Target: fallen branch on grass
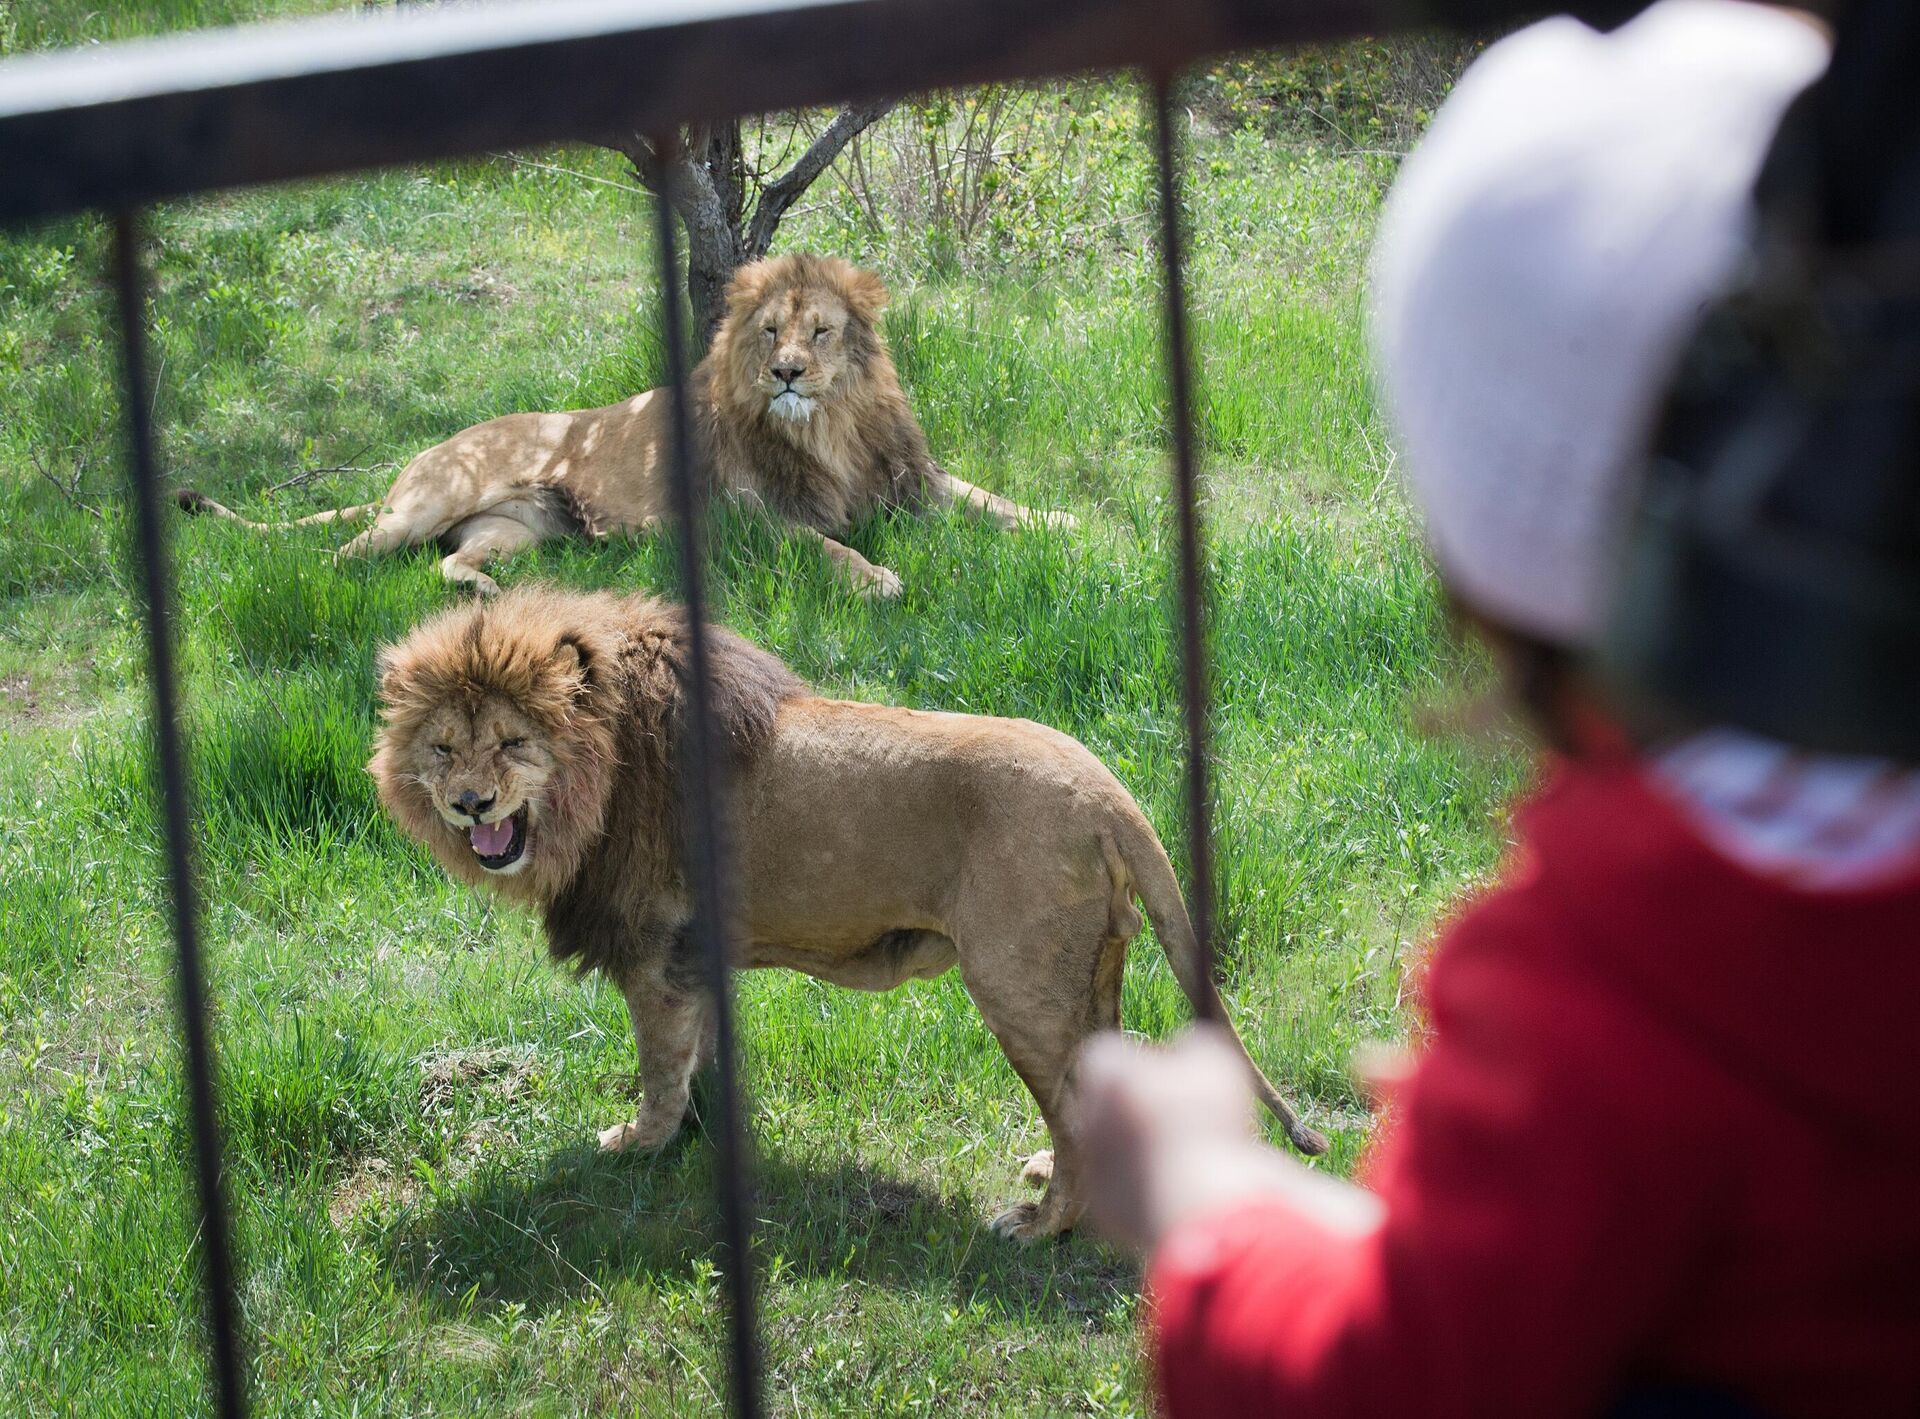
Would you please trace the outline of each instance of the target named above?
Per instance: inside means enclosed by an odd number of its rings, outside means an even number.
[[[392,460],[381,461],[370,465],[359,465],[354,461],[367,450],[364,446],[342,464],[328,466],[310,467],[266,489],[264,496],[270,496],[285,489],[302,485],[322,476],[346,473],[370,473],[394,470],[399,464]]]
[[[28,456],[37,473],[57,490],[70,504],[98,520],[103,520],[103,515],[98,508],[84,501],[79,494],[79,486],[86,467],[86,458],[77,459],[71,480],[64,481],[47,468],[37,449],[29,449]]]

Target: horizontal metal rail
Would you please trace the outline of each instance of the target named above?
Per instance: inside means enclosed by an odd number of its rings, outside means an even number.
[[[344,16],[176,36],[0,62],[0,223],[91,209],[113,210],[218,189],[462,155],[497,148],[661,130],[678,123],[982,82],[1136,67],[1160,74],[1225,50],[1341,37],[1427,23],[1487,23],[1536,9],[1513,0],[903,0],[551,0],[547,2]],[[1568,8],[1601,23],[1641,8],[1630,0],[1585,0]]]

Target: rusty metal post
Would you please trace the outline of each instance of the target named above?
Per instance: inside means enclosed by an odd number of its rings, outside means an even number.
[[[152,703],[153,742],[157,751],[186,1073],[187,1101],[201,1216],[199,1235],[216,1412],[224,1419],[240,1419],[246,1412],[241,1331],[231,1257],[230,1224],[224,1194],[208,1000],[198,930],[198,905],[192,866],[190,790],[178,722],[170,580],[160,506],[145,356],[145,286],[138,217],[129,211],[115,216],[114,271],[123,358],[123,401],[127,412],[130,487],[139,557]]]
[[[1205,624],[1205,586],[1192,410],[1192,373],[1184,281],[1184,266],[1169,75],[1157,72],[1151,79],[1160,214],[1171,433],[1174,441],[1173,476],[1180,559],[1179,586],[1183,714],[1186,736],[1185,790],[1190,864],[1189,911],[1206,980],[1215,979],[1214,896],[1209,759],[1209,702]],[[1194,1005],[1199,1019],[1212,1019],[1218,1014],[1214,994],[1207,991]]]
[[[695,906],[693,930],[708,971],[708,986],[717,1019],[717,1101],[711,1132],[715,1144],[725,1272],[729,1300],[731,1408],[737,1419],[759,1419],[763,1412],[750,1220],[751,1180],[741,1100],[732,987],[729,919],[723,892],[728,865],[724,829],[724,765],[712,725],[706,618],[704,506],[707,484],[693,440],[686,357],[686,323],[679,303],[675,219],[664,194],[653,198],[671,384],[671,488],[678,540],[682,594],[689,627],[688,693],[690,713],[680,774],[689,824],[687,865]],[[674,158],[677,134],[653,140],[664,169]]]

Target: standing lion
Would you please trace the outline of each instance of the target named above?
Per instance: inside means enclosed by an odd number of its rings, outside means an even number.
[[[695,430],[709,475],[718,489],[764,503],[817,541],[856,590],[888,598],[900,592],[900,578],[835,539],[875,507],[949,503],[1010,529],[1035,519],[1072,525],[1067,514],[1036,514],[947,473],[934,461],[907,401],[877,322],[889,296],[879,278],[838,258],[786,254],[741,267],[728,287],[726,317],[689,382]],[[415,456],[381,502],[335,509],[277,525],[251,522],[191,488],[175,493],[184,510],[209,512],[261,531],[312,524],[374,520],[337,555],[372,556],[435,540],[446,549],[442,575],[490,595],[500,590],[485,568],[492,559],[558,536],[648,530],[668,514],[671,391],[656,388],[612,406],[568,412],[510,414],[476,425]]]
[[[846,987],[879,991],[958,968],[968,992],[1042,1111],[1054,1145],[1026,1167],[1046,1192],[999,1215],[995,1230],[1026,1240],[1071,1229],[1083,1208],[1069,1069],[1079,1046],[1096,1031],[1119,1028],[1123,964],[1144,904],[1187,998],[1217,1005],[1169,862],[1149,823],[1121,783],[1075,739],[1028,721],[900,709],[816,697],[773,656],[716,628],[710,641],[716,735],[728,758],[730,835],[736,848],[732,934],[740,967],[788,967]],[[712,1023],[691,928],[676,768],[685,705],[686,625],[680,611],[653,599],[526,589],[430,619],[381,656],[382,724],[370,766],[385,808],[455,876],[540,910],[554,957],[608,975],[626,996],[638,1048],[643,1097],[635,1117],[599,1134],[606,1150],[659,1147],[680,1128]],[[1248,1058],[1255,1086],[1297,1147],[1316,1154],[1325,1148]]]

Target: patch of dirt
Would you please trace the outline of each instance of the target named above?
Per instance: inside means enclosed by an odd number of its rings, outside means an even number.
[[[436,1356],[443,1359],[485,1367],[494,1365],[506,1355],[506,1349],[500,1342],[474,1326],[458,1322],[445,1322],[433,1330],[429,1343]]]
[[[474,268],[465,276],[455,280],[436,279],[425,282],[425,289],[459,302],[475,304],[507,304],[518,298],[520,293],[517,287],[483,268]]]
[[[420,1058],[419,1106],[424,1116],[446,1115],[463,1095],[476,1094],[496,1103],[514,1099],[537,1075],[537,1063],[532,1046],[443,1050]],[[327,1213],[336,1230],[347,1231],[365,1214],[392,1211],[418,1201],[425,1187],[410,1162],[372,1156],[362,1158],[333,1191]],[[489,1151],[496,1151],[510,1136],[495,1118],[483,1117],[465,1127],[437,1171],[441,1182],[456,1183],[468,1175]]]
[[[4,704],[9,715],[16,716],[30,720],[38,717],[39,703],[31,677],[24,674],[16,674],[0,678],[0,704]]]
[[[423,1114],[445,1113],[461,1092],[477,1090],[489,1097],[503,1101],[512,1100],[536,1074],[537,1066],[533,1048],[500,1046],[441,1051],[420,1059],[419,1105]]]
[[[423,1183],[410,1167],[403,1174],[385,1157],[373,1156],[362,1159],[354,1170],[336,1187],[329,1202],[328,1215],[336,1230],[347,1232],[359,1218],[370,1212],[389,1212],[412,1204],[423,1194]],[[483,1119],[465,1129],[438,1176],[447,1183],[458,1183],[470,1173],[488,1151],[506,1137],[505,1131],[491,1119]]]
[[[890,1221],[896,1221],[909,1215],[916,1202],[924,1201],[924,1195],[920,1190],[905,1184],[885,1179],[875,1179],[868,1187],[865,1201],[868,1207],[880,1217]]]
[[[1322,470],[1230,463],[1223,460],[1209,467],[1206,508],[1210,521],[1223,528],[1249,528],[1297,518],[1309,524],[1338,533],[1343,539],[1362,541],[1378,537],[1380,523],[1403,516],[1404,500],[1388,469],[1370,489],[1344,486]]]
[[[78,724],[95,712],[92,708],[74,701],[68,688],[20,670],[0,677],[0,723],[9,722],[21,728],[65,728]]]
[[[417,1199],[421,1191],[421,1183],[415,1177],[398,1175],[389,1161],[378,1156],[364,1160],[334,1191],[328,1207],[329,1220],[337,1230],[345,1232],[364,1213],[370,1210],[405,1205]]]

